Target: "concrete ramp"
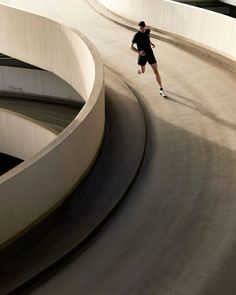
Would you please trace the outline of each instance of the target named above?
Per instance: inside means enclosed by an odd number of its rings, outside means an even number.
[[[4,93],[0,95],[0,107],[4,109],[12,111],[25,116],[38,122],[49,128],[58,134],[72,122],[83,106],[83,103],[78,102],[73,104],[67,101],[62,99],[58,99],[47,97],[42,97],[35,95],[26,95],[8,94]]]
[[[236,78],[233,69],[234,63],[227,65],[227,59],[206,59],[207,55],[195,46],[196,51],[185,48],[168,41],[169,36],[162,42],[163,33],[154,38],[159,67],[169,99],[164,101],[159,95],[151,69],[141,76],[137,75],[136,56],[128,48],[134,32],[105,19],[98,15],[84,0],[73,0],[68,4],[63,0],[58,0],[56,6],[49,6],[48,0],[30,1],[21,0],[22,6],[81,29],[86,36],[91,39],[102,55],[104,64],[115,69],[139,96],[146,121],[146,146],[144,159],[127,197],[106,225],[83,249],[75,248],[74,254],[60,264],[45,276],[36,278],[34,288],[29,289],[21,288],[21,294],[48,295],[82,294],[87,295],[141,295],[145,294],[166,295],[236,295],[235,273],[236,263],[235,249],[236,239],[235,231],[236,225],[236,186],[235,182],[236,172],[236,98]],[[19,278],[26,269],[26,259],[14,264],[14,268],[7,268],[7,260],[3,267],[1,286],[19,285]],[[109,156],[119,159],[116,169],[124,164],[126,173],[130,166],[128,162],[120,161],[124,157],[116,156],[109,151]],[[67,243],[67,238],[74,227],[65,227],[59,237],[63,236],[63,243]],[[89,191],[103,180],[100,174],[87,189]],[[62,226],[67,217],[71,206],[69,205],[60,218]],[[49,247],[45,251],[49,258],[54,249]],[[105,208],[105,196],[99,196],[103,201],[100,208]],[[53,238],[54,247],[62,240]],[[42,254],[44,247],[39,247],[37,253]],[[116,112],[112,111],[111,118],[117,118]],[[108,181],[114,169],[109,169]],[[86,218],[86,223],[90,225],[93,221]],[[119,144],[119,133],[115,133]],[[110,190],[110,197],[116,194]],[[47,235],[41,234],[41,241]],[[24,256],[30,259],[34,254]],[[109,135],[106,140],[113,142]],[[75,219],[80,217],[75,213]],[[75,231],[74,236],[80,235]],[[29,278],[29,272],[25,277]]]
[[[93,238],[98,229],[108,221],[128,192],[135,179],[141,165],[144,153],[146,140],[146,128],[142,110],[137,99],[128,86],[115,74],[107,69],[106,74],[106,130],[103,144],[96,163],[87,177],[73,193],[63,206],[29,233],[6,249],[0,256],[1,264],[0,294],[7,294],[11,292],[25,292],[25,288],[65,262],[77,252],[82,250],[85,244]]]

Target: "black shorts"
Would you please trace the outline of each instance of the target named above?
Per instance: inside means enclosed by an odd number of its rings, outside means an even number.
[[[143,66],[145,66],[147,62],[151,65],[152,64],[158,63],[157,62],[153,53],[149,53],[144,56],[140,56],[139,54],[138,61],[138,65]]]

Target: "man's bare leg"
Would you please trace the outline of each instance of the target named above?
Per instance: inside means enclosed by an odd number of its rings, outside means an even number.
[[[145,66],[139,66],[142,68],[138,70],[138,74],[146,73],[145,72]]]
[[[151,64],[151,66],[153,70],[156,77],[156,79],[161,89],[162,87],[162,83],[160,75],[157,67],[157,63],[153,64]]]
[[[157,81],[160,87],[160,95],[166,98],[167,96],[165,92],[162,87],[162,83],[160,75],[157,67],[157,63],[153,64],[151,64],[151,66],[155,74],[156,78]]]

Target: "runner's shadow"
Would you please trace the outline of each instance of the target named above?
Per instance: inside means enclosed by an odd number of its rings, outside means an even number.
[[[236,130],[236,125],[232,123],[218,117],[207,109],[203,107],[201,103],[197,102],[197,101],[181,95],[168,91],[166,91],[168,96],[168,99],[173,102],[183,105],[196,111],[220,124],[233,130]],[[187,102],[180,101],[183,100]]]

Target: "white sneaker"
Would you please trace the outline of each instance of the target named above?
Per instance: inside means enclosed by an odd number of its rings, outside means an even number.
[[[161,96],[166,98],[167,96],[163,89],[160,89],[160,94]]]

